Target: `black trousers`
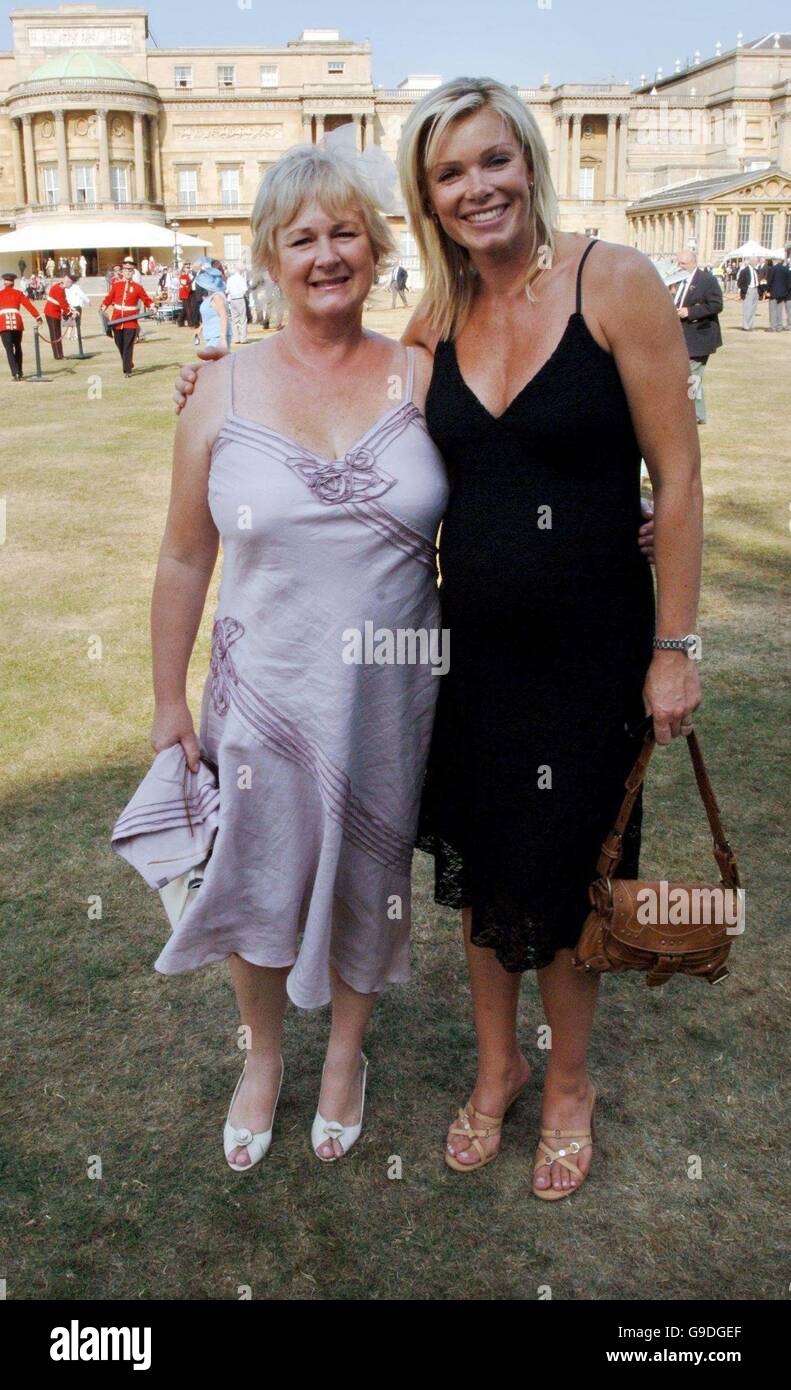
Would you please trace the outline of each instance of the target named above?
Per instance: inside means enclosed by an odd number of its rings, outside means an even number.
[[[62,360],[64,356],[62,342],[62,323],[61,319],[45,315],[51,341],[53,356],[56,360]]]
[[[1,336],[11,371],[12,377],[22,376],[22,329],[12,330],[2,330]]]
[[[133,327],[113,328],[113,336],[122,359],[124,373],[131,373],[133,366],[133,350],[138,330]]]

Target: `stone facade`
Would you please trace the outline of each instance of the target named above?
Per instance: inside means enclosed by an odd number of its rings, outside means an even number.
[[[13,50],[0,55],[0,231],[77,215],[107,218],[112,212],[180,227],[208,239],[213,254],[231,261],[250,246],[249,215],[261,175],[284,150],[301,141],[316,141],[338,124],[353,123],[358,148],[374,142],[393,157],[406,114],[438,76],[408,78],[395,90],[373,86],[371,45],[343,40],[337,30],[308,30],[283,48],[160,49],[149,46],[147,13],[142,9],[66,5],[58,9],[12,11]],[[560,226],[655,250],[676,250],[691,237],[711,256],[716,214],[693,193],[712,181],[743,178],[766,168],[773,172],[748,195],[757,220],[772,213],[778,242],[790,236],[788,190],[791,166],[791,34],[772,34],[754,41],[640,86],[567,84],[517,90],[536,116],[550,151],[560,201]],[[403,214],[392,218],[413,284],[419,284],[419,269]],[[644,206],[644,200],[685,185],[689,191],[683,207]],[[735,199],[726,211],[738,221],[744,200]],[[108,249],[97,256],[99,270],[115,255]],[[655,236],[660,211],[672,213]]]

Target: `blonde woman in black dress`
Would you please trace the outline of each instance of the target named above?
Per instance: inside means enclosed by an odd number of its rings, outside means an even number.
[[[479,1169],[497,1155],[502,1117],[529,1080],[530,1068],[517,1043],[516,1018],[521,972],[535,968],[551,1036],[532,1191],[546,1200],[566,1196],[585,1179],[592,1159],[593,1087],[585,1065],[597,996],[597,979],[575,971],[570,959],[588,908],[586,890],[638,748],[630,732],[649,712],[660,744],[688,730],[700,697],[697,665],[682,650],[654,650],[653,638],[682,638],[694,630],[699,588],[702,504],[698,440],[682,331],[666,289],[648,260],[632,249],[558,231],[547,149],[534,118],[510,89],[488,79],[457,79],[438,88],[417,105],[406,122],[398,152],[401,180],[426,274],[426,291],[405,338],[434,351],[434,370],[426,404],[427,424],[449,467],[452,493],[440,536],[443,626],[450,629],[452,660],[440,694],[422,814],[423,846],[435,854],[437,901],[462,908],[479,1052],[477,1084],[448,1135],[446,1161],[458,1171]],[[656,614],[650,568],[638,545],[640,456],[645,457],[655,495]],[[636,877],[640,835],[639,806],[627,833],[621,875]]]

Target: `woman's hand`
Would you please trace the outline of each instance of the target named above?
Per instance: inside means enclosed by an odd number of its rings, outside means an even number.
[[[638,530],[638,544],[641,552],[653,565],[654,561],[654,505],[652,500],[648,498],[642,498],[640,503],[642,516],[646,519]]]
[[[202,361],[182,366],[179,378],[175,381],[173,398],[176,408],[176,414],[180,412],[193,392],[198,372],[205,362],[211,362],[219,359],[227,355],[227,349],[219,348],[208,348],[198,351],[197,355]]]
[[[178,743],[182,745],[190,771],[196,772],[200,764],[200,749],[198,740],[195,734],[192,717],[186,699],[176,702],[156,705],[151,733],[151,744],[157,753]]]
[[[692,715],[701,704],[701,691],[698,665],[684,651],[657,651],[649,667],[644,685],[643,696],[646,713],[653,715],[655,739],[658,745],[668,745],[674,737],[688,734],[692,727]]]

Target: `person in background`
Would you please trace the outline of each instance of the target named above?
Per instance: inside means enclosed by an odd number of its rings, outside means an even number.
[[[791,250],[790,250],[785,261],[786,287],[786,294],[784,302],[785,308],[786,322],[785,326],[786,330],[791,330]]]
[[[783,304],[787,299],[789,288],[786,262],[779,261],[775,263],[770,262],[768,271],[767,288],[769,303],[769,331],[783,331]]]
[[[758,301],[758,286],[757,257],[749,257],[741,269],[737,278],[737,285],[742,302],[742,330],[747,331],[753,330]]]
[[[685,277],[675,289],[675,306],[681,323],[690,360],[690,372],[694,382],[695,392],[694,399],[697,424],[706,423],[706,414],[702,383],[703,373],[709,356],[723,344],[719,318],[723,308],[723,293],[719,282],[711,271],[698,267],[696,252],[686,248],[676,257],[679,268],[685,272]]]
[[[66,285],[66,294],[70,310],[70,316],[65,325],[63,334],[64,340],[77,337],[77,325],[81,320],[82,310],[90,305],[90,300],[76,278],[71,283]]]
[[[230,313],[234,342],[241,344],[247,343],[247,303],[248,283],[244,263],[240,261],[236,263],[235,269],[229,277],[226,286],[226,292]]]
[[[142,302],[145,308],[150,308],[153,302],[143,287],[133,280],[134,262],[128,258],[124,260],[122,281],[113,281],[102,303],[102,307],[110,309],[110,324],[115,342],[122,360],[124,378],[130,378],[134,370],[133,355],[134,344],[138,333],[137,306]]]
[[[53,280],[47,290],[44,312],[47,323],[54,360],[61,361],[64,356],[62,343],[63,323],[64,317],[68,317],[70,310],[66,290],[72,283],[71,275],[65,274],[59,279]]]
[[[85,277],[88,268],[87,259],[83,253],[81,253],[78,260],[80,277]]]
[[[405,293],[408,277],[408,273],[402,265],[398,264],[393,269],[390,281],[391,299],[391,309],[397,308],[396,301],[397,297],[400,297],[402,303],[405,308],[409,308]]]
[[[219,269],[212,264],[201,270],[196,280],[197,289],[202,293],[200,313],[205,348],[230,348],[232,329],[225,292],[224,281]]]
[[[186,262],[178,273],[177,286],[177,294],[179,306],[179,316],[178,320],[179,326],[183,327],[188,324],[188,309],[192,285],[192,276],[188,265]]]
[[[141,273],[145,278],[149,273],[149,258],[145,257],[141,259]]]
[[[22,337],[24,326],[21,310],[23,307],[41,326],[42,318],[40,314],[24,293],[14,287],[15,276],[13,272],[3,272],[0,293],[0,333],[13,380],[21,381],[23,377]]]
[[[26,262],[24,257],[20,257],[17,264],[18,264],[19,278],[22,279],[26,268]]]
[[[48,279],[53,279],[55,272],[55,262],[53,257],[50,253],[45,263],[45,274]]]
[[[195,330],[200,329],[200,305],[202,296],[196,285],[197,277],[203,267],[203,263],[195,260],[190,267],[192,279],[192,284],[188,304],[187,312],[189,325]],[[194,342],[196,346],[200,346],[200,332],[194,331]]]

